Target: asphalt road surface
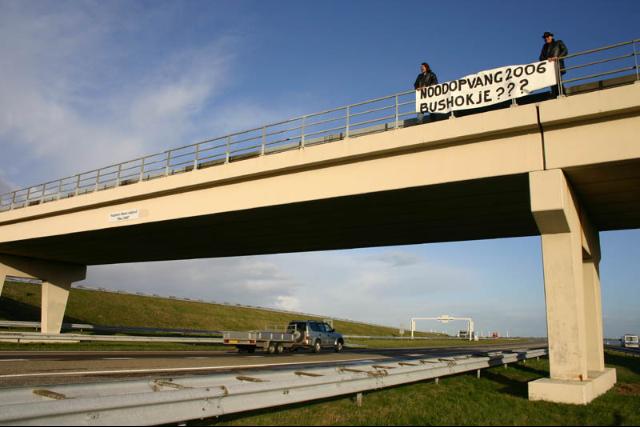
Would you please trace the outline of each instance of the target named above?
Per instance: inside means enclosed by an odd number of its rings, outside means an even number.
[[[237,353],[237,351],[159,351],[49,352],[42,351],[8,352],[0,352],[0,388],[27,386],[112,381],[120,379],[170,377],[228,372],[247,372],[252,370],[279,369],[292,367],[344,365],[380,360],[433,357],[441,357],[482,352],[545,347],[546,341],[533,341],[527,344],[501,345],[496,346],[484,345],[469,347],[382,349],[347,349],[341,353],[325,350],[318,354],[302,351],[278,355]]]

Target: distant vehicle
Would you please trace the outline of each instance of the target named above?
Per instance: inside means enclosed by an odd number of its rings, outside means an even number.
[[[316,353],[320,352],[322,348],[333,348],[335,352],[342,352],[344,345],[344,339],[342,335],[336,332],[334,328],[325,322],[305,320],[289,322],[285,332],[269,331],[250,331],[246,332],[234,331],[227,331],[223,333],[223,344],[228,345],[233,345],[241,351],[246,351],[252,353],[257,349],[261,349],[271,354],[278,354],[287,351],[295,351],[301,348],[307,348]]]
[[[460,330],[458,333],[458,337],[464,339],[469,339],[469,334],[467,330]]]
[[[625,334],[622,338],[621,343],[622,341],[622,346],[626,348],[640,348],[639,336],[637,335]]]

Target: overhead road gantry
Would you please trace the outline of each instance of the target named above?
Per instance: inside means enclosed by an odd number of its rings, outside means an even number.
[[[442,315],[437,317],[413,317],[410,322],[411,326],[411,339],[414,339],[414,333],[416,329],[416,321],[421,320],[432,320],[440,322],[445,324],[452,321],[463,321],[467,322],[467,334],[469,340],[473,340],[475,329],[474,322],[472,318],[468,317],[454,317],[447,315]]]

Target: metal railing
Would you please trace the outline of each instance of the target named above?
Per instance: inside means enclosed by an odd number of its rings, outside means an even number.
[[[415,92],[412,90],[290,119],[196,143],[56,180],[32,186],[0,195],[0,212],[68,198],[181,173],[264,155],[302,148],[313,145],[333,142],[360,135],[396,129],[415,124],[416,120],[406,120],[415,117]],[[635,79],[640,80],[639,68],[640,38],[629,41],[567,55],[564,61],[571,62],[587,58],[586,62],[568,66],[558,71],[559,77],[558,91],[561,95],[570,94],[566,85],[578,82],[591,82],[603,76],[618,76],[635,70]],[[566,71],[568,75],[562,75],[559,71]]]
[[[145,327],[117,326],[110,326],[86,324],[66,323],[62,323],[62,331],[70,331],[72,330],[84,332],[119,334],[161,334],[187,336],[210,337],[221,337],[223,331],[188,329],[159,328]],[[0,328],[13,329],[30,329],[41,330],[41,322],[31,321],[14,321],[0,320]]]
[[[44,334],[33,332],[0,332],[0,341],[5,342],[11,342],[19,344],[50,342],[60,343],[63,342],[69,343],[86,342],[121,342],[144,343],[171,343],[194,344],[223,344],[223,338],[217,338],[176,337],[160,336],[136,336],[114,335],[96,335],[74,334]]]
[[[605,344],[605,348],[609,350],[616,351],[628,354],[636,357],[640,357],[640,349],[636,348],[627,348],[623,347],[620,345],[609,345]]]
[[[26,387],[0,390],[0,425],[156,425],[180,422],[345,395],[354,394],[362,401],[362,392],[474,371],[480,377],[480,370],[546,356],[547,349],[514,352],[490,353],[481,356],[465,355],[460,356],[387,360],[375,362],[342,363],[337,366],[319,368],[301,367],[270,371],[196,376],[68,385],[56,385],[36,388]]]
[[[570,54],[559,59],[565,60],[565,67],[558,69],[558,90],[560,95],[566,95],[572,92],[567,90],[567,85],[579,82],[583,85],[596,82],[603,77],[620,77],[635,73],[635,80],[640,81],[639,57],[640,53],[640,39],[633,40]]]

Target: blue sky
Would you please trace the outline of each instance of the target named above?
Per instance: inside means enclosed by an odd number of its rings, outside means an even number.
[[[242,129],[410,89],[422,61],[429,62],[441,81],[500,66],[536,61],[545,31],[553,31],[574,52],[640,37],[637,24],[640,10],[639,1],[600,2],[568,1],[555,3],[490,1],[446,3],[390,1],[175,1],[0,1],[0,147],[0,191],[30,185]],[[257,257],[97,267],[90,268],[87,283],[91,285],[288,308],[404,326],[412,315],[473,315],[480,330],[525,335],[546,334],[539,237]],[[617,336],[630,331],[640,332],[640,288],[637,283],[640,231],[602,233],[603,259],[601,267],[606,335]],[[434,323],[422,327],[443,329]]]

